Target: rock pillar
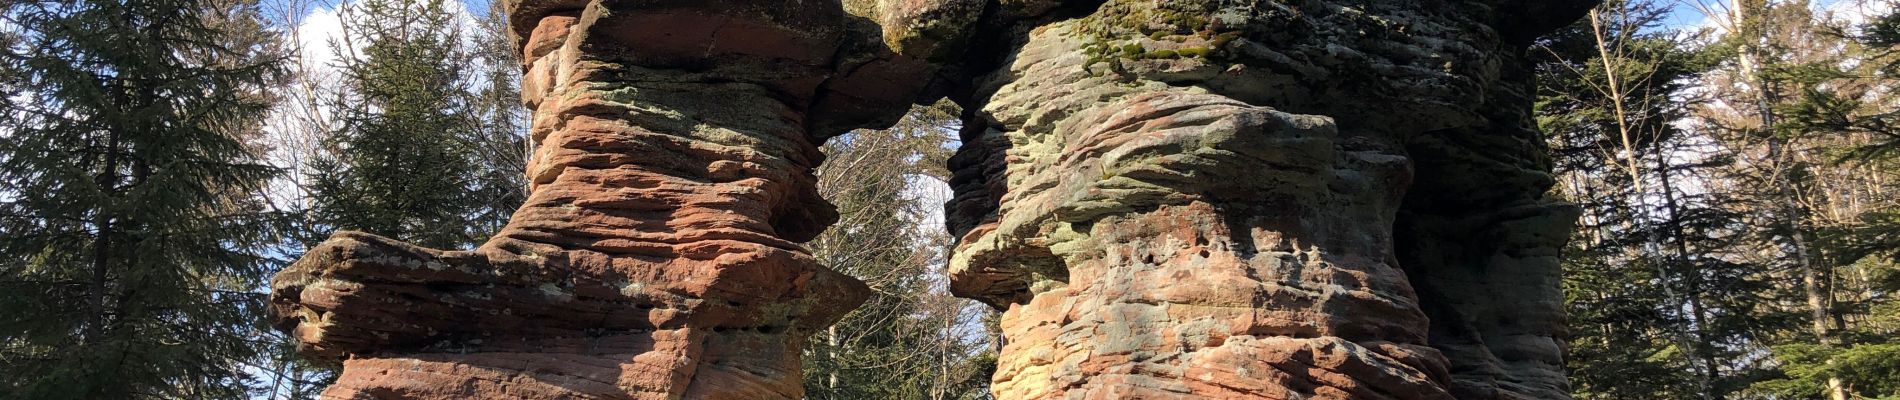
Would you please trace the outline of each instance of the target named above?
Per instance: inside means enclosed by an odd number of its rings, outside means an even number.
[[[1006,309],[1001,324],[1004,341],[992,390],[1004,399],[1554,399],[1566,397],[1557,337],[1562,331],[1554,256],[1570,225],[1568,208],[1540,197],[1550,183],[1539,136],[1528,126],[1529,88],[1522,52],[1530,37],[1575,18],[1589,2],[1110,0],[1073,7],[1034,8],[1004,1],[991,11],[989,42],[1007,50],[972,78],[963,149],[952,161],[957,197],[947,206],[959,241],[951,266],[954,292]]]
[[[1575,211],[1542,195],[1551,183],[1539,135],[1528,117],[1532,85],[1524,50],[1534,37],[1578,18],[1590,0],[710,0],[521,0],[508,8],[525,60],[524,99],[533,108],[530,198],[498,236],[472,251],[435,251],[361,233],[340,232],[273,279],[273,306],[279,322],[309,354],[344,358],[344,371],[326,398],[800,399],[799,343],[863,301],[865,286],[819,265],[799,246],[833,222],[836,212],[813,192],[818,142],[852,128],[887,125],[911,104],[947,96],[966,108],[946,216],[958,242],[949,265],[952,291],[1004,310],[995,396],[1002,399],[1565,399],[1556,257]]]
[[[863,301],[868,291],[860,282],[819,265],[800,245],[836,220],[835,210],[816,194],[812,172],[822,159],[818,143],[857,124],[897,117],[917,89],[879,86],[921,66],[878,58],[872,25],[845,13],[838,3],[784,1],[546,1],[512,3],[510,16],[524,56],[523,98],[534,113],[530,134],[536,148],[527,166],[531,194],[500,233],[473,251],[424,249],[368,234],[341,231],[272,280],[274,315],[307,354],[344,358],[342,374],[323,396],[336,399],[400,398],[407,399],[800,399],[800,347],[807,335],[824,328]]]

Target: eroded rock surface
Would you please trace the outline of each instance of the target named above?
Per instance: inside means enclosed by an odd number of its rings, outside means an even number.
[[[1575,212],[1542,196],[1551,183],[1539,135],[1529,122],[1530,75],[1522,55],[1531,38],[1579,16],[1593,2],[1581,0],[846,0],[842,1],[526,0],[509,6],[525,61],[524,99],[534,111],[531,197],[499,235],[473,251],[438,251],[361,233],[338,233],[273,280],[275,314],[309,354],[347,359],[329,398],[799,399],[799,343],[863,301],[865,286],[819,265],[800,247],[837,218],[813,188],[818,143],[849,129],[887,125],[913,104],[948,96],[966,109],[947,220],[959,239],[950,266],[952,291],[1004,310],[1002,355],[991,389],[1000,399],[1565,399],[1556,257]]]
[[[1526,66],[1519,55],[1531,36],[1576,16],[1589,2],[1381,1],[1109,1],[989,23],[987,41],[1009,49],[991,69],[974,74],[964,148],[953,162],[958,197],[948,206],[960,242],[951,265],[954,291],[1007,310],[1001,324],[1006,341],[992,389],[999,398],[1565,399],[1556,257],[1574,214],[1541,196],[1551,184],[1537,133],[1529,128]]]
[[[859,281],[820,266],[800,246],[836,219],[835,211],[815,193],[812,171],[821,160],[819,127],[895,118],[903,110],[861,106],[894,97],[906,102],[921,88],[855,83],[853,73],[869,63],[900,64],[876,53],[840,55],[879,47],[853,44],[852,17],[836,5],[761,1],[546,1],[515,4],[511,15],[525,55],[524,98],[534,112],[531,133],[537,149],[526,169],[532,184],[530,197],[499,235],[473,251],[436,251],[360,233],[338,233],[273,279],[278,324],[295,335],[307,354],[347,357],[342,374],[326,398],[707,399],[800,398],[799,347],[807,333],[824,328],[862,301],[867,290]],[[920,63],[884,67],[887,79],[922,75]]]

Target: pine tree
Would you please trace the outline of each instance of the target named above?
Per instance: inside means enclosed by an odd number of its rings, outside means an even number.
[[[1781,328],[1761,335],[1760,341],[1772,349],[1774,367],[1744,393],[1757,397],[1845,399],[1896,395],[1879,379],[1862,379],[1900,374],[1900,370],[1860,361],[1900,358],[1889,346],[1895,329],[1877,324],[1891,288],[1877,278],[1895,267],[1891,261],[1868,256],[1880,253],[1856,250],[1857,233],[1868,232],[1883,211],[1897,207],[1891,167],[1882,167],[1868,147],[1893,133],[1889,121],[1895,106],[1891,83],[1877,80],[1885,51],[1854,44],[1845,23],[1819,11],[1807,1],[1739,1],[1728,19],[1728,32],[1714,47],[1737,55],[1708,81],[1714,99],[1697,112],[1699,121],[1720,139],[1720,146],[1737,160],[1725,175],[1723,190],[1746,203],[1737,209],[1751,229],[1750,245],[1760,251],[1742,255],[1768,266],[1762,269],[1770,284],[1758,291],[1762,306],[1785,314],[1762,325]]]
[[[435,248],[466,248],[482,235],[482,226],[470,219],[485,209],[478,191],[482,175],[470,135],[483,129],[471,79],[474,56],[467,46],[461,24],[444,1],[362,0],[340,6],[344,38],[332,44],[341,55],[341,87],[328,99],[340,127],[324,142],[324,153],[317,156],[311,169],[312,216],[319,232],[341,229],[361,230]]]
[[[274,214],[261,211],[254,194],[277,170],[261,163],[253,140],[272,99],[267,94],[281,74],[282,52],[260,22],[256,3],[236,0],[119,0],[121,1],[3,2],[7,45],[0,57],[0,76],[9,93],[0,121],[6,140],[0,143],[0,371],[0,394],[27,399],[247,398],[250,388],[247,366],[271,344],[258,339],[264,298],[257,290],[273,265],[255,251],[276,231]]]
[[[1546,57],[1540,68],[1539,123],[1551,136],[1565,195],[1586,208],[1581,225],[1564,260],[1572,335],[1570,360],[1579,399],[1668,398],[1720,399],[1746,386],[1759,367],[1746,361],[1760,316],[1753,292],[1761,287],[1757,266],[1713,255],[1739,249],[1738,232],[1746,231],[1725,193],[1683,190],[1708,184],[1700,181],[1726,163],[1726,158],[1702,150],[1711,138],[1675,124],[1685,117],[1691,82],[1709,66],[1709,54],[1692,49],[1679,33],[1658,27],[1668,10],[1650,1],[1607,2],[1574,26],[1545,38],[1539,46]]]
[[[522,103],[519,91],[521,60],[510,30],[503,1],[491,1],[487,12],[479,22],[481,28],[474,44],[473,57],[478,62],[480,82],[474,93],[475,109],[479,118],[470,138],[473,161],[476,167],[474,200],[477,208],[471,219],[481,237],[498,231],[510,218],[514,210],[526,201],[527,187],[525,168],[529,152],[526,130],[527,111]]]
[[[819,171],[819,192],[840,209],[840,221],[808,245],[822,264],[865,281],[874,291],[869,300],[826,331],[815,333],[806,348],[804,376],[807,395],[815,399],[973,399],[984,391],[989,375],[979,334],[975,333],[979,313],[971,302],[948,296],[940,269],[950,241],[926,216],[927,198],[919,192],[943,164],[929,162],[942,159],[955,107],[948,102],[919,108],[890,129],[856,131],[833,139],[823,147],[828,161]]]
[[[340,3],[335,10],[344,18],[346,32],[320,49],[304,49],[305,53],[350,55],[338,61],[303,60],[293,72],[294,81],[283,90],[297,97],[283,103],[272,122],[282,166],[295,172],[278,181],[274,205],[303,215],[293,237],[281,243],[275,253],[296,255],[337,229],[360,229],[405,238],[424,238],[439,247],[466,247],[498,230],[525,199],[525,112],[516,89],[520,68],[501,1],[492,2],[479,20],[465,17],[454,3],[388,0]],[[286,339],[265,374],[277,398],[312,398],[335,378],[336,365],[298,357]],[[390,176],[392,172],[419,166],[427,176]],[[451,160],[448,164],[416,164],[411,155]],[[291,5],[288,25],[296,25],[307,10]],[[442,193],[408,193],[410,187],[454,188]],[[380,104],[411,101],[417,97],[435,100],[392,108]],[[421,208],[427,212],[411,215],[408,210]]]

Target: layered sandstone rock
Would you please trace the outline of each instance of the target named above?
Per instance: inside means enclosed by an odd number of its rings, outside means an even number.
[[[955,160],[957,197],[948,207],[960,243],[952,262],[953,290],[1006,310],[1001,326],[1006,342],[992,389],[999,398],[1564,399],[1555,252],[1566,236],[1572,212],[1540,196],[1550,184],[1538,135],[1528,127],[1525,67],[1519,54],[1531,36],[1576,16],[1588,2],[1376,1],[1111,1],[991,23],[989,43],[1008,43],[1001,62],[974,77],[964,148]]]
[[[1528,121],[1530,83],[1521,52],[1532,37],[1573,19],[1592,2],[1576,0],[1095,0],[856,0],[834,1],[536,0],[510,5],[525,59],[524,98],[533,109],[532,196],[498,237],[472,251],[437,251],[358,233],[339,233],[273,280],[278,321],[312,354],[348,358],[331,398],[799,398],[798,343],[862,301],[864,286],[817,264],[799,246],[832,222],[836,214],[812,190],[818,142],[849,129],[887,124],[912,103],[948,96],[967,109],[947,216],[958,243],[950,264],[952,291],[1002,309],[1004,345],[992,388],[998,398],[1564,399],[1556,257],[1575,212],[1541,196],[1550,183],[1539,136]]]
[[[859,84],[853,71],[886,70],[881,79],[915,81],[923,66],[879,55],[875,40],[853,48],[852,18],[835,5],[759,1],[544,1],[515,4],[511,15],[524,44],[524,98],[534,112],[531,134],[537,150],[527,167],[532,195],[496,237],[472,251],[437,251],[360,233],[338,233],[273,279],[273,298],[280,326],[294,334],[307,354],[345,357],[343,372],[325,397],[438,399],[503,398],[773,399],[801,397],[799,347],[808,333],[823,328],[862,301],[867,291],[860,282],[820,266],[800,246],[836,219],[835,211],[815,193],[812,171],[823,158],[815,146],[839,126],[893,118],[903,111],[861,105],[915,97],[918,90],[884,83]]]

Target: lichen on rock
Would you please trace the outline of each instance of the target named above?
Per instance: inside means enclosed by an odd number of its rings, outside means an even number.
[[[519,0],[508,7],[524,59],[523,98],[532,110],[531,196],[500,234],[474,250],[440,252],[362,233],[340,232],[273,279],[276,321],[311,355],[346,359],[328,398],[495,398],[800,399],[799,342],[862,302],[866,287],[817,263],[801,246],[838,217],[813,189],[820,142],[850,129],[888,125],[913,104],[948,97],[964,106],[963,145],[951,160],[953,197],[946,207],[947,226],[959,239],[949,265],[951,291],[1004,310],[999,365],[991,387],[997,398],[1565,399],[1555,255],[1576,212],[1541,195],[1551,185],[1538,134],[1528,121],[1530,83],[1523,51],[1531,38],[1579,16],[1593,2],[1574,0],[1093,0],[851,0],[839,1]]]
[[[1057,18],[1011,22],[1020,29],[989,28],[1010,51],[992,70],[974,73],[964,147],[953,161],[957,195],[948,206],[952,230],[962,238],[950,264],[953,291],[1002,308],[1005,345],[992,389],[999,398],[1201,398],[1470,399],[1566,397],[1557,338],[1561,331],[1553,255],[1569,225],[1567,207],[1540,197],[1548,182],[1534,131],[1526,129],[1522,51],[1528,34],[1555,26],[1500,28],[1498,10],[1531,7],[1517,2],[1259,1],[1112,1],[1082,5]],[[1588,2],[1527,2],[1572,19]],[[1505,195],[1460,205],[1456,197],[1476,190]],[[1459,149],[1486,153],[1472,158],[1448,151]],[[1496,247],[1473,245],[1499,239],[1511,244]],[[1447,253],[1451,244],[1475,249]]]

